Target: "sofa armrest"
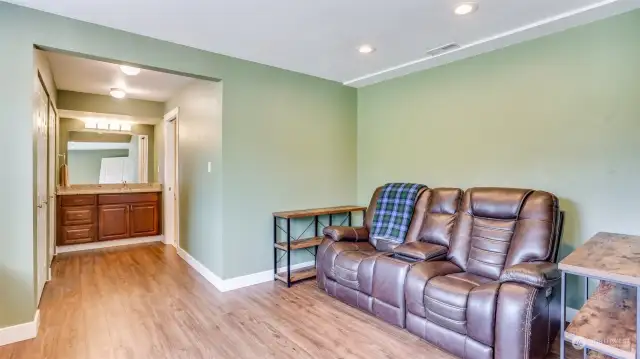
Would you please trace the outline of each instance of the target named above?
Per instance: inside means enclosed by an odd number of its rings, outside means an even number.
[[[361,241],[368,241],[369,237],[369,232],[367,228],[363,227],[332,226],[328,226],[323,229],[323,233],[326,237],[331,239],[336,242],[343,241],[352,241],[356,242]]]
[[[561,280],[561,272],[557,269],[557,264],[549,262],[530,262],[526,263],[523,263],[510,267],[503,272],[499,279],[500,283],[513,282],[527,284],[539,288],[549,288],[554,286]]]
[[[412,259],[423,261],[443,259],[446,255],[448,250],[445,246],[424,242],[419,241],[402,244],[393,249],[394,254],[397,254],[403,257],[408,257]]]

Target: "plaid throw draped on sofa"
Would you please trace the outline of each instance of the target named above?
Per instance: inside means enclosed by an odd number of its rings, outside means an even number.
[[[383,239],[399,243],[403,243],[407,234],[415,206],[418,194],[422,188],[427,187],[421,184],[401,183],[390,183],[383,186],[382,192],[377,200],[377,204],[372,225],[372,238]]]

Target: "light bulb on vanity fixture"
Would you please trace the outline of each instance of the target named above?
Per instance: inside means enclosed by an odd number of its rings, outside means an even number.
[[[126,93],[123,89],[117,88],[111,88],[110,93],[111,96],[118,99],[121,99],[126,97]]]
[[[141,69],[135,67],[124,65],[120,65],[120,68],[123,73],[129,76],[134,76],[138,75],[141,71]]]

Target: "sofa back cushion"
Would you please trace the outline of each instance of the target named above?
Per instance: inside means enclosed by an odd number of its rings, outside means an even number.
[[[463,196],[463,190],[456,188],[435,188],[429,190],[425,195],[427,203],[424,219],[417,238],[420,241],[436,244],[448,247],[450,246],[459,206]]]
[[[555,228],[558,211],[557,198],[550,193],[525,189],[501,188],[473,188],[466,191],[460,207],[452,241],[447,258],[466,271],[470,273],[497,280],[504,269],[517,264],[529,261],[545,261],[551,259],[553,246],[555,245]]]

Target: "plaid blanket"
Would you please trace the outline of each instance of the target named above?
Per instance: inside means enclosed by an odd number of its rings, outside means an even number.
[[[415,205],[419,191],[426,186],[420,184],[398,183],[385,184],[378,199],[372,225],[372,238],[384,239],[399,243],[403,243],[409,228]]]

